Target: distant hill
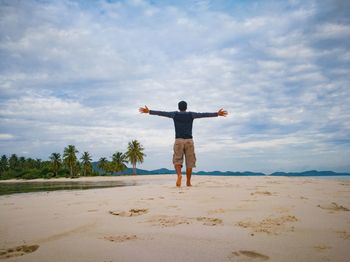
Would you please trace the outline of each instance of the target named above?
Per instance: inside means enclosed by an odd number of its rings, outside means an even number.
[[[264,173],[248,172],[250,171],[240,172],[236,172],[228,171],[224,172],[220,171],[210,171],[208,172],[204,171],[200,171],[198,172],[194,172],[194,174],[199,175],[203,175],[220,176],[265,176],[265,174]]]
[[[241,172],[225,171],[203,171],[193,172],[193,174],[198,175],[222,176],[264,176],[268,175],[273,176],[350,176],[350,173],[338,173],[331,171],[323,171],[309,170],[311,171],[297,172],[275,172],[271,174],[267,174],[259,172],[253,172],[247,171]],[[171,170],[166,168],[162,168],[153,170],[146,170],[137,168],[137,175],[146,175],[169,174],[176,174],[175,170]],[[114,173],[112,175],[133,175],[133,168],[128,168],[122,172]],[[94,171],[98,172],[98,173],[102,174],[104,172],[98,168],[98,162],[94,162],[92,163]]]
[[[136,168],[136,171],[137,175],[146,175],[165,174],[174,174],[176,173],[175,170],[171,170],[164,168],[162,168],[154,170],[147,170]],[[131,168],[127,168],[127,169],[121,172],[114,172],[113,175],[132,175],[133,173],[133,169]],[[92,164],[94,171],[99,173],[101,174],[105,172],[99,168],[98,167],[98,162],[92,162]]]
[[[350,176],[350,173],[338,173],[331,171],[323,171],[309,170],[311,171],[297,172],[275,172],[269,175],[274,176]]]

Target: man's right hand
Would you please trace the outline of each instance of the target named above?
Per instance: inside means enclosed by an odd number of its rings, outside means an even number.
[[[145,104],[145,107],[140,107],[139,110],[140,113],[149,113],[150,110],[149,109]]]
[[[228,114],[228,113],[225,109],[224,111],[222,107],[217,113],[218,113],[218,116],[222,116],[226,117]]]

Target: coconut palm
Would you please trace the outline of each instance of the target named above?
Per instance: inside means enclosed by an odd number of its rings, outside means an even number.
[[[18,158],[16,154],[12,154],[9,159],[9,166],[11,170],[12,168],[12,170],[16,168],[17,166],[18,168],[18,162],[19,162]]]
[[[39,169],[42,168],[43,163],[41,159],[37,158],[36,160],[35,158],[35,168]]]
[[[22,170],[25,166],[26,158],[22,156],[23,157],[19,157],[18,161],[18,165]]]
[[[36,164],[35,160],[32,158],[28,158],[26,159],[26,163],[25,165],[27,169],[31,169],[35,168]]]
[[[0,174],[2,174],[6,171],[7,171],[9,166],[8,159],[6,155],[2,155],[0,162]]]
[[[108,168],[108,161],[105,157],[101,157],[99,160],[98,167],[101,169],[105,172],[107,172]]]
[[[60,153],[52,153],[50,157],[51,164],[51,168],[54,174],[54,176],[58,176],[58,172],[60,169],[62,165],[62,162]]]
[[[88,152],[84,152],[81,158],[79,158],[83,161],[81,162],[82,164],[83,174],[84,176],[88,175],[92,173],[92,165],[91,163],[92,159],[89,153]]]
[[[113,154],[112,159],[112,168],[114,172],[119,172],[125,170],[127,167],[125,163],[127,163],[128,162],[126,154],[124,154],[121,152],[117,152]]]
[[[63,159],[64,157],[64,162],[69,169],[71,178],[72,177],[75,176],[76,172],[76,164],[77,160],[76,153],[78,153],[78,151],[75,147],[74,145],[68,145],[64,150]]]
[[[128,143],[128,149],[126,153],[127,158],[130,163],[132,164],[133,168],[133,174],[136,175],[136,164],[139,163],[143,163],[145,154],[143,152],[144,149],[140,143],[136,140],[132,140],[132,141]]]

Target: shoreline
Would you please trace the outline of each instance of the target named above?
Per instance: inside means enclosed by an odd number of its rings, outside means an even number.
[[[75,178],[67,178],[63,177],[57,178],[47,178],[49,179],[41,178],[27,180],[23,179],[16,179],[0,180],[0,183],[19,183],[24,182],[22,183],[31,182],[75,182],[73,181],[80,182],[85,182],[112,181],[131,180],[135,179],[138,180],[142,178],[148,178],[152,179],[157,178],[164,179],[164,176],[169,176],[173,175],[174,176],[176,174],[161,174],[157,175],[139,175],[133,176],[135,175],[115,176],[85,176],[87,177],[82,176]]]
[[[143,178],[147,178],[151,179],[158,178],[164,179],[164,176],[170,177],[171,176],[176,177],[176,174],[156,174],[152,175],[121,175],[99,176],[82,176],[75,178],[67,178],[63,177],[55,178],[47,178],[27,179],[29,180],[23,179],[14,179],[0,180],[0,183],[10,183],[43,182],[72,182],[76,181],[81,182],[89,181],[87,182],[102,181],[111,181],[130,180],[135,179],[137,180]],[[277,178],[290,178],[319,179],[342,180],[347,181],[350,179],[350,175],[348,176],[279,176],[263,175],[259,176],[251,175],[253,176],[245,175],[239,176],[233,175],[235,176],[221,175],[199,175],[193,174],[192,177],[212,177],[223,178],[227,177],[236,178],[262,177]],[[187,176],[184,173],[183,176]]]

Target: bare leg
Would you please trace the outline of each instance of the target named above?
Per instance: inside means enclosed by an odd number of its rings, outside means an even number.
[[[187,186],[192,186],[191,183],[192,168],[187,168],[186,171],[187,182],[186,183]]]
[[[178,177],[177,176],[176,186],[179,187],[181,186],[181,180],[182,178],[181,167],[182,169],[181,165],[175,165],[175,169]]]

